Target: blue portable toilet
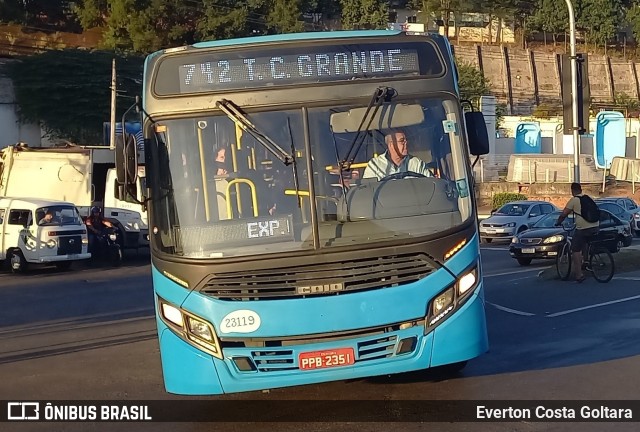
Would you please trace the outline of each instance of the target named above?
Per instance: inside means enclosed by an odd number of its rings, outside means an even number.
[[[601,111],[596,116],[596,128],[594,138],[594,157],[597,168],[610,168],[612,161],[614,157],[626,157],[626,127],[624,117],[622,113],[615,111]]]
[[[514,153],[517,154],[528,154],[532,153],[541,154],[541,130],[538,123],[530,122],[520,122],[516,128],[515,146]]]

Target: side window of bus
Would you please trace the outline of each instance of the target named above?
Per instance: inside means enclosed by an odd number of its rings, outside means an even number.
[[[0,225],[2,225],[4,221],[5,209],[0,209]]]
[[[31,211],[27,210],[20,210],[16,209],[9,212],[9,216],[8,223],[11,225],[18,225],[26,227],[30,225],[31,221],[30,214],[31,216]]]

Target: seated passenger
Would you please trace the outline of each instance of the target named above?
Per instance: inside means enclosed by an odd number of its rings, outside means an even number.
[[[363,178],[376,178],[379,180],[390,175],[402,172],[413,172],[428,177],[432,176],[425,162],[416,157],[409,155],[408,150],[408,142],[404,132],[393,132],[385,135],[385,143],[388,149],[384,153],[370,160],[363,174]]]

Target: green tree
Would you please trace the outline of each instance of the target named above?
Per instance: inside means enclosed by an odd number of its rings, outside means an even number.
[[[628,23],[631,30],[636,41],[640,41],[640,0],[634,0],[629,6],[626,13],[626,22]]]
[[[0,22],[5,23],[24,23],[25,15],[24,6],[22,0],[0,0]]]
[[[72,8],[73,13],[76,15],[81,25],[85,30],[96,27],[101,27],[106,25],[108,13],[109,0],[79,0]]]
[[[342,11],[342,25],[344,29],[383,29],[387,27],[388,21],[388,3],[382,0],[340,0]]]
[[[476,103],[480,96],[486,95],[490,95],[489,81],[479,69],[472,64],[460,62],[456,58],[456,66],[458,71],[460,96],[462,100],[468,100]]]
[[[252,30],[249,23],[251,19],[253,25],[259,25],[255,17],[250,17],[250,13],[254,12],[256,2],[252,5],[248,3],[238,4],[237,0],[203,0],[203,6],[202,13],[196,26],[196,39],[201,40],[212,40],[225,39],[244,36],[249,34]],[[258,2],[258,6],[262,6],[262,2]]]
[[[565,0],[538,0],[532,16],[529,22],[530,28],[545,32],[545,41],[547,32],[552,34],[554,45],[556,44],[557,35],[563,33],[568,30],[569,17],[568,16],[568,9]]]
[[[266,24],[268,29],[276,33],[286,33],[299,32],[304,30],[304,23],[301,19],[301,14],[302,0],[270,0],[270,5],[268,14],[266,18]]]
[[[604,45],[614,37],[618,29],[619,24],[622,20],[623,12],[623,0],[581,0],[577,8],[577,25],[582,29],[586,31],[587,37],[587,42],[599,45]]]
[[[48,51],[42,54],[23,57],[7,65],[7,73],[13,82],[19,113],[22,120],[40,123],[49,135],[56,138],[63,138],[81,144],[100,144],[102,140],[102,124],[110,119],[110,92],[112,53],[100,51],[91,52],[82,50],[62,50],[60,51]],[[142,70],[143,58],[136,56],[117,56],[117,86],[120,97],[117,103],[118,117],[133,103],[133,98],[142,92]]]

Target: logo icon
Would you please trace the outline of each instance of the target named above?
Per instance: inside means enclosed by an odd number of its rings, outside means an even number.
[[[39,402],[8,402],[8,420],[39,420]]]

